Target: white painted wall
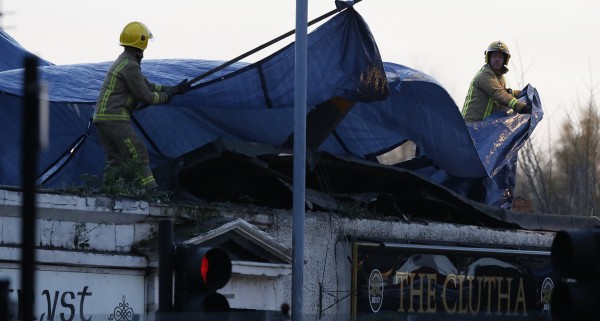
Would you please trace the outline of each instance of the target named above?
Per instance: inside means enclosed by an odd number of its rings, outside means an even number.
[[[238,275],[234,275],[226,286],[218,292],[226,296],[231,307],[243,309],[272,310],[277,310],[284,301],[285,294],[283,285],[288,277],[276,279],[274,278],[248,277]]]
[[[87,286],[92,295],[86,298],[84,304],[85,313],[114,313],[108,309],[118,306],[124,295],[127,303],[136,313],[145,313],[143,320],[154,320],[158,298],[155,254],[149,261],[131,254],[134,243],[155,236],[158,219],[176,217],[189,211],[189,207],[182,209],[128,202],[68,197],[66,202],[55,196],[42,197],[38,244],[46,248],[41,252],[42,264],[56,266],[55,270],[48,268],[41,270],[36,295],[36,317],[47,312],[46,296],[41,296],[45,289],[51,294],[73,293],[76,297],[71,300],[71,294],[66,294],[66,304],[57,305],[56,313],[70,313],[78,298],[77,294]],[[394,220],[379,220],[342,218],[328,213],[307,212],[305,229],[304,310],[307,320],[316,319],[320,307],[332,307],[325,312],[324,318],[350,315],[350,299],[341,300],[351,289],[351,241],[345,237],[425,242],[478,243],[496,246],[527,247],[550,247],[554,233],[496,229],[441,223],[419,223]],[[291,303],[291,276],[284,273],[274,277],[263,277],[255,273],[249,276],[234,275],[230,282],[221,292],[230,297],[231,307],[277,310],[283,302]],[[20,220],[18,216],[19,201],[14,192],[0,191],[0,278],[7,277],[18,286],[16,264],[18,257],[8,247],[20,244]],[[292,211],[241,207],[225,207],[221,212],[224,220],[241,218],[260,228],[286,247],[292,248]],[[80,242],[87,239],[88,246],[83,249]],[[321,301],[319,283],[325,290]]]
[[[39,266],[36,275],[36,286],[34,292],[34,300],[35,304],[34,317],[41,321],[48,320],[73,320],[77,321],[96,320],[101,316],[108,316],[123,312],[139,317],[143,317],[145,313],[144,278],[145,270],[117,270],[86,268],[71,268],[63,266]],[[1,264],[0,269],[0,278],[10,280],[9,300],[18,305],[19,298],[18,289],[20,289],[20,273],[19,266],[15,264]]]

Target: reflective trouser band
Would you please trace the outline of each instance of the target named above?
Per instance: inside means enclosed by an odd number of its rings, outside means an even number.
[[[155,183],[155,179],[152,175],[147,177],[146,177],[142,179],[142,186],[146,186]]]
[[[130,138],[128,138],[124,141],[128,148],[131,154],[132,159],[138,159],[139,156],[137,150],[134,145]]]

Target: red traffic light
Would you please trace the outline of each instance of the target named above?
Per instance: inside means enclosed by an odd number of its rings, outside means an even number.
[[[187,291],[214,291],[221,288],[226,285],[230,278],[232,269],[231,260],[227,252],[218,248],[213,248],[201,247],[194,245],[178,245],[176,251],[176,277],[181,279],[182,284]]]
[[[177,244],[175,251],[175,278],[174,307],[176,311],[201,312],[221,312],[229,310],[229,303],[225,297],[215,291],[226,285],[230,278],[232,269],[231,260],[227,252],[219,248],[201,247],[197,245],[183,244]]]
[[[207,278],[209,267],[209,261],[205,255],[203,258],[202,256],[201,269],[201,275],[204,282],[205,283],[207,282]]]

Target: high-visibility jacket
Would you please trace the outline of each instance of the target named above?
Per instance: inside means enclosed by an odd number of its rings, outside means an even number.
[[[525,104],[516,99],[520,92],[519,90],[512,90],[506,87],[506,82],[504,76],[509,70],[504,66],[499,72],[495,70],[486,63],[478,72],[473,79],[470,85],[462,110],[463,117],[467,123],[479,121],[483,120],[496,111],[509,109],[520,110]]]
[[[142,57],[142,53],[132,48],[125,47],[124,51],[114,62],[109,69],[103,83],[97,102],[93,118],[94,123],[108,121],[128,121],[130,118],[130,114],[140,102],[147,104],[160,104],[168,101],[168,95],[164,90],[169,87],[156,84],[150,83],[142,73],[140,63]]]

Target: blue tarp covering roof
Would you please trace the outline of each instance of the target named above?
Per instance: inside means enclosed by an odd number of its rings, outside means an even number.
[[[23,59],[27,56],[32,54],[19,45],[18,42],[11,37],[0,28],[0,45],[1,51],[0,68],[0,72],[8,70],[21,68],[23,65]],[[51,63],[41,59],[38,63],[40,66],[52,65]]]
[[[511,198],[504,193],[513,188],[517,152],[543,116],[536,88],[527,86],[527,97],[534,106],[532,115],[493,115],[488,121],[466,126],[456,104],[441,85],[424,73],[399,64],[382,62],[373,36],[362,18],[352,7],[336,15],[308,35],[308,66],[307,111],[334,97],[342,97],[354,104],[318,147],[318,151],[364,159],[371,159],[409,140],[416,143],[421,153],[432,164],[417,171],[425,178],[448,187],[463,195],[469,195],[468,189],[484,190],[485,197],[475,200],[501,207],[510,206]],[[236,63],[204,79],[197,89],[176,97],[167,105],[152,106],[133,114],[146,138],[153,168],[220,138],[280,146],[293,134],[294,68],[294,48],[293,44],[254,64]],[[49,189],[85,184],[82,174],[102,176],[104,156],[90,121],[101,84],[111,62],[59,66],[41,61],[40,76],[48,84],[50,105],[50,145],[39,154],[39,182]],[[0,139],[0,185],[20,186],[23,69],[19,69],[27,52],[1,30],[0,45]],[[185,78],[192,79],[222,64],[218,61],[169,59],[165,60],[143,60],[142,71],[152,83],[175,84]]]

